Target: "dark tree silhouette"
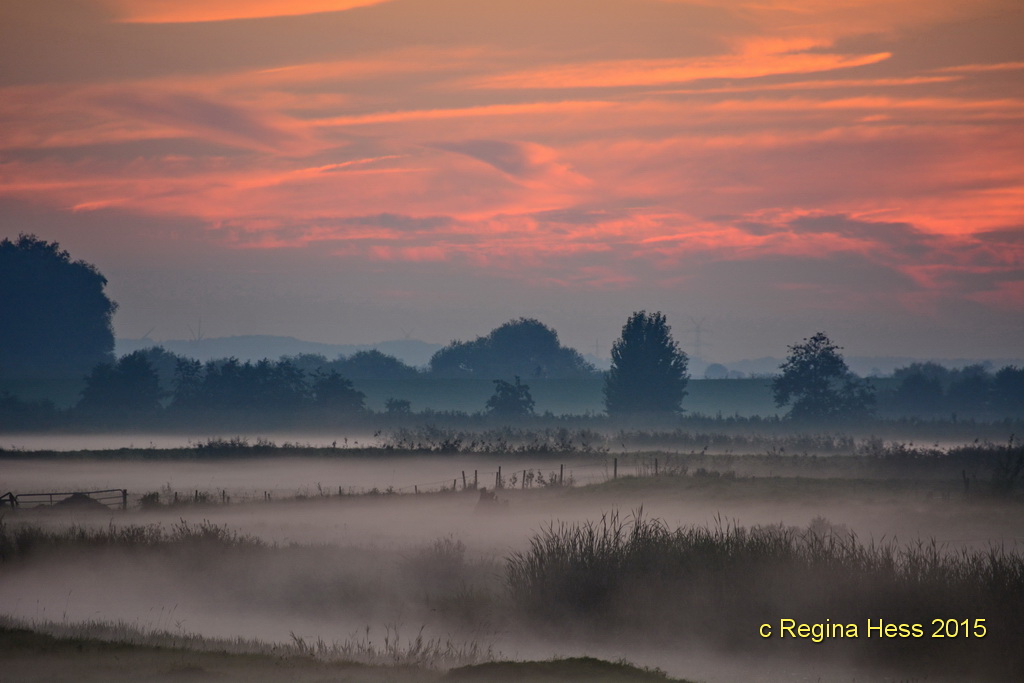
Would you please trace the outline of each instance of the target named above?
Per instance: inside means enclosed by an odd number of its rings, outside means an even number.
[[[400,399],[392,397],[385,400],[385,413],[389,415],[410,415],[412,410],[412,405],[410,401],[406,399]]]
[[[514,418],[525,417],[533,414],[535,404],[528,385],[520,383],[520,378],[516,376],[513,384],[503,380],[494,380],[495,385],[495,392],[487,401],[486,406],[488,413],[495,416],[506,418]]]
[[[355,389],[352,382],[333,370],[328,373],[317,376],[314,381],[313,388],[314,402],[320,407],[343,413],[357,413],[363,411],[365,407],[365,394]]]
[[[993,382],[992,376],[987,372],[986,367],[980,364],[968,365],[953,374],[954,377],[947,391],[948,405],[955,410],[971,413],[983,413],[990,407],[990,398]]]
[[[173,397],[170,408],[177,410],[192,410],[202,407],[204,392],[204,368],[202,363],[196,359],[186,358],[179,358],[176,364],[175,372]]]
[[[175,386],[176,370],[180,361],[187,360],[182,356],[166,350],[161,346],[153,346],[137,351],[144,356],[158,375],[161,391],[166,395],[171,395]]]
[[[1015,366],[1005,366],[995,374],[993,382],[993,401],[996,407],[1001,410],[1010,412],[1024,410],[1024,368],[1019,368]]]
[[[86,381],[78,407],[83,413],[116,415],[131,414],[151,414],[159,411],[162,394],[157,373],[150,363],[143,351],[137,351],[119,359],[115,364],[102,363],[95,366]]]
[[[605,381],[604,394],[606,410],[613,417],[643,414],[675,414],[682,411],[681,403],[686,394],[688,358],[673,338],[665,317],[661,312],[650,313],[640,311],[632,314],[623,328],[621,335],[612,346],[612,364]]]
[[[789,347],[790,354],[780,368],[782,373],[773,380],[772,387],[776,406],[781,407],[792,404],[788,416],[797,419],[836,417],[857,417],[870,413],[874,405],[874,394],[870,387],[854,375],[849,369],[840,353],[841,348],[836,345],[821,331],[809,338]]]
[[[108,280],[93,266],[83,261],[72,261],[70,255],[55,242],[47,242],[30,235],[22,235],[14,242],[5,238],[0,244],[0,373],[7,376],[78,378],[88,373],[99,363],[113,363],[114,336],[112,329],[112,318],[117,306],[103,292]]]
[[[521,318],[506,323],[490,332],[487,336],[468,342],[454,341],[434,354],[430,362],[430,370],[433,375],[452,377],[511,378],[515,376],[561,378],[591,376],[597,371],[575,350],[561,345],[554,330],[534,319]]]
[[[191,410],[257,411],[262,413],[279,412],[293,413],[309,405],[311,396],[305,373],[288,360],[272,361],[264,359],[254,364],[248,361],[244,363],[233,357],[209,362],[201,366],[198,361],[184,359],[177,364],[173,408]]]
[[[419,374],[417,370],[393,356],[385,354],[377,350],[366,350],[357,352],[346,358],[340,358],[329,366],[343,376],[352,379],[401,379],[415,377]]]
[[[900,412],[914,414],[933,414],[943,411],[946,405],[943,385],[940,379],[931,374],[919,371],[905,374],[893,395],[894,408]]]

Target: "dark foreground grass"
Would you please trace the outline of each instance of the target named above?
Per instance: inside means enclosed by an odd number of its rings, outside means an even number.
[[[165,548],[176,549],[187,548],[201,551],[234,548],[256,549],[265,547],[266,543],[254,536],[238,532],[206,520],[192,525],[183,519],[168,529],[159,524],[141,525],[116,525],[112,522],[106,527],[94,527],[75,525],[57,528],[45,528],[37,525],[25,524],[9,526],[0,515],[0,562],[24,558],[34,554],[53,550],[119,548]]]
[[[589,657],[581,657],[538,662],[493,662],[452,669],[442,680],[464,683],[475,683],[479,682],[498,683],[530,682],[535,683],[563,683],[583,681],[592,681],[598,683],[670,683],[674,681],[685,683],[679,679],[670,679],[662,672],[639,668],[623,662],[611,662]]]
[[[440,672],[428,668],[402,665],[376,666],[347,661],[327,661],[285,648],[264,647],[241,651],[236,647],[221,647],[222,643],[193,642],[186,645],[151,644],[98,639],[85,634],[57,635],[10,624],[0,624],[0,680],[24,683],[49,683],[63,681],[107,683],[111,681],[160,681],[164,683],[193,683],[197,681],[217,681],[221,683],[268,683],[282,681],[293,683],[431,683],[439,679]]]
[[[72,630],[65,625],[61,634],[57,625],[43,625],[40,630],[0,618],[0,661],[4,662],[0,680],[28,682],[138,680],[194,682],[200,680],[260,682],[264,681],[378,683],[432,683],[436,681],[551,683],[582,681],[601,683],[684,683],[657,671],[642,669],[623,662],[610,662],[588,657],[536,662],[496,661],[460,666],[446,672],[442,662],[405,657],[397,661],[386,656],[368,664],[359,657],[346,657],[343,651],[326,656],[309,652],[305,644],[272,645],[255,641],[225,641],[156,634],[146,636],[122,627],[119,639],[99,638],[89,633],[103,634],[99,625]]]
[[[552,624],[598,638],[635,638],[640,642],[685,645],[705,645],[747,652],[784,651],[816,656],[852,656],[865,663],[962,670],[974,677],[1024,681],[1024,654],[1019,646],[1024,627],[1024,555],[998,548],[985,551],[948,550],[931,543],[865,543],[820,519],[807,531],[777,526],[746,528],[732,526],[671,528],[637,514],[625,521],[612,513],[596,523],[552,525],[533,538],[529,551],[513,554],[507,561],[507,585],[517,610],[538,629]],[[806,637],[783,629],[785,619],[808,626]],[[879,624],[897,624],[895,636],[868,629]],[[771,627],[771,637],[761,637],[761,625]]]

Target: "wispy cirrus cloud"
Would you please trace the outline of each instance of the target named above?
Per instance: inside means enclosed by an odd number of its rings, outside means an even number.
[[[465,85],[469,87],[501,89],[540,89],[617,88],[636,86],[654,86],[712,79],[745,79],[771,76],[831,71],[874,64],[892,57],[888,52],[860,55],[838,54],[811,51],[823,46],[817,41],[805,39],[790,40],[753,40],[741,45],[736,53],[696,59],[624,60],[548,66],[544,68],[491,76],[468,81]]]

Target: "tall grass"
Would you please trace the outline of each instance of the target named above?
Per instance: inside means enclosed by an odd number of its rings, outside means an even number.
[[[290,642],[273,642],[256,638],[213,638],[181,630],[174,631],[142,628],[137,624],[120,621],[93,620],[82,622],[26,621],[0,615],[0,629],[27,629],[61,639],[106,641],[139,646],[237,654],[272,656],[278,658],[309,657],[324,661],[352,662],[369,665],[414,666],[440,670],[492,661],[503,658],[500,652],[475,640],[461,641],[450,638],[427,638],[421,627],[413,638],[402,638],[400,625],[390,624],[384,626],[382,636],[368,627],[341,640],[326,641],[321,638],[306,638],[292,633]]]
[[[168,529],[159,524],[141,525],[116,525],[111,523],[106,527],[89,527],[76,524],[59,528],[49,528],[28,524],[10,526],[0,516],[0,562],[22,558],[41,551],[51,550],[117,548],[153,548],[160,547],[181,548],[186,547],[201,550],[210,550],[230,548],[265,548],[265,542],[254,536],[237,532],[225,526],[217,525],[207,520],[191,524],[183,519]]]
[[[529,550],[512,554],[506,561],[507,589],[520,614],[534,625],[569,624],[597,636],[633,637],[677,644],[703,642],[729,647],[799,647],[799,643],[762,640],[756,632],[760,623],[778,624],[783,617],[809,624],[858,624],[859,638],[815,645],[819,652],[851,648],[881,659],[931,658],[943,662],[964,663],[962,657],[986,654],[985,668],[999,677],[1024,674],[1024,657],[1017,642],[1024,629],[1024,555],[994,547],[984,551],[946,549],[934,543],[861,542],[852,534],[818,519],[808,530],[773,526],[746,528],[719,522],[716,526],[671,528],[638,512],[625,519],[612,512],[597,522],[551,525],[533,537]],[[932,619],[980,619],[986,619],[988,634],[982,639],[932,639]],[[867,621],[922,625],[926,637],[912,640],[867,638]]]

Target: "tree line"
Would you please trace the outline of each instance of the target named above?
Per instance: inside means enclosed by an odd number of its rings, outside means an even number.
[[[16,241],[0,241],[0,276],[5,296],[0,298],[0,375],[40,376],[77,369],[86,379],[76,410],[83,416],[244,413],[353,415],[365,412],[365,396],[352,381],[422,377],[490,379],[496,386],[484,409],[490,414],[511,419],[534,415],[535,403],[526,380],[603,377],[603,403],[609,417],[676,416],[685,411],[689,359],[674,338],[664,313],[638,311],[629,316],[613,346],[610,371],[601,374],[576,350],[563,346],[554,330],[533,318],[514,319],[471,341],[455,340],[435,353],[426,369],[419,370],[376,350],[330,360],[315,353],[254,362],[228,358],[203,363],[154,347],[114,359],[111,318],[117,306],[102,293],[107,281],[92,264],[74,260],[56,244],[23,235]],[[1009,366],[993,373],[981,365],[953,371],[934,363],[916,363],[895,372],[896,389],[878,395],[874,385],[850,372],[837,345],[822,331],[793,345],[770,386],[775,402],[792,420],[860,419],[877,414],[994,414],[1024,410],[1024,369]],[[54,411],[51,405],[27,403],[0,393],[0,421],[31,426],[32,416]],[[387,401],[387,413],[411,413],[410,401],[396,397]]]

